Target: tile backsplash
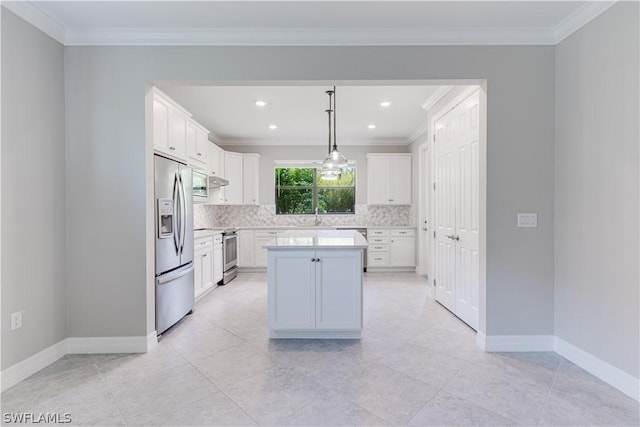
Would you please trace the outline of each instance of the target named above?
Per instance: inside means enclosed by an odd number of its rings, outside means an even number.
[[[314,224],[314,215],[275,215],[275,205],[245,206],[228,206],[195,204],[194,209],[194,228],[237,227],[264,226],[301,226]],[[407,226],[412,227],[416,225],[415,205],[384,206],[360,204],[355,206],[355,215],[320,215],[322,225],[332,226],[341,225],[378,226]]]

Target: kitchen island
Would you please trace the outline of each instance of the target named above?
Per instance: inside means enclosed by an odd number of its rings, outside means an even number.
[[[274,338],[360,338],[362,327],[362,269],[363,252],[367,245],[367,241],[360,233],[350,230],[296,230],[285,232],[263,246],[268,252],[268,317],[269,337]]]

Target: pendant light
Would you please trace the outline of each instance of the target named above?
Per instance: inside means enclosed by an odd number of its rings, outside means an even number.
[[[344,155],[338,151],[336,140],[336,106],[335,85],[332,90],[326,91],[326,94],[329,95],[329,109],[325,111],[328,113],[329,127],[328,144],[329,142],[329,155],[323,162],[321,172],[321,177],[326,180],[335,180],[339,178],[342,169],[348,166],[348,162]]]

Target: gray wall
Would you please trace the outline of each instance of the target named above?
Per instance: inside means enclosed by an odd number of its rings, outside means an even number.
[[[639,119],[639,44],[640,34],[638,22],[639,11],[638,2],[621,2],[556,46],[556,102],[557,108],[556,153],[555,310],[556,336],[637,377],[639,373],[639,255]]]
[[[150,146],[145,144],[144,83],[198,80],[203,83],[271,81],[275,83],[297,80],[345,83],[354,80],[487,79],[488,95],[487,319],[485,332],[489,334],[553,334],[553,265],[550,258],[554,240],[545,225],[533,233],[525,233],[515,227],[515,212],[526,209],[539,212],[541,224],[551,224],[554,126],[554,46],[525,46],[521,47],[104,47],[66,47],[65,52],[67,109],[68,226],[68,304],[75,309],[69,312],[69,334],[73,336],[99,336],[142,335],[154,329],[147,323],[146,300],[153,297],[147,270],[148,217],[145,213],[146,157],[151,155]]]
[[[268,204],[275,204],[274,196],[275,180],[274,165],[276,160],[305,160],[322,161],[327,155],[328,148],[324,146],[273,146],[245,145],[227,146],[221,145],[227,151],[246,153],[257,153],[261,155],[260,162],[259,203],[263,205]],[[399,153],[408,152],[409,146],[353,146],[341,145],[338,140],[340,151],[346,156],[348,160],[356,162],[356,204],[367,204],[367,164],[365,154],[370,153]]]
[[[2,134],[1,159],[2,178],[2,278],[2,370],[54,344],[66,337],[65,242],[66,238],[65,203],[64,79],[63,46],[3,8],[2,13]],[[10,313],[24,309],[22,329],[10,331]]]

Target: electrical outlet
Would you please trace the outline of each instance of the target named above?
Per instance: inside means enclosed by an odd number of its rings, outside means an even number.
[[[18,329],[22,327],[22,321],[23,311],[19,311],[17,312],[11,313],[11,329],[12,331]]]

